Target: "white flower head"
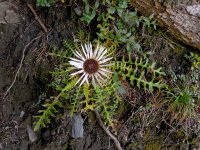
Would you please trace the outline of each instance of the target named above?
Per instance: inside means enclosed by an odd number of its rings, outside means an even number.
[[[109,78],[112,72],[106,68],[111,65],[113,65],[108,62],[112,59],[112,57],[108,57],[106,48],[98,44],[97,45],[96,49],[93,51],[91,42],[87,44],[81,45],[82,49],[82,51],[81,52],[77,51],[74,52],[74,56],[75,54],[76,58],[70,58],[70,59],[69,63],[77,69],[78,71],[75,72],[70,75],[73,76],[80,75],[80,77],[77,82],[76,84],[80,82],[80,87],[85,81],[89,86],[89,84],[91,80],[95,88],[97,83],[98,84],[101,86],[102,86],[102,82],[105,82],[105,78]]]

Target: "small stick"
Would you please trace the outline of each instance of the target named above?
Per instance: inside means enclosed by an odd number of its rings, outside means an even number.
[[[113,141],[114,142],[117,149],[119,150],[123,150],[120,143],[116,137],[106,128],[103,122],[100,117],[99,113],[96,111],[94,111],[99,122],[99,124],[106,133]]]
[[[3,97],[4,100],[10,90],[12,88],[16,81],[18,75],[23,64],[23,63],[25,56],[25,52],[28,46],[32,43],[37,39],[41,37],[42,36],[38,36],[34,38],[24,47],[22,54],[22,57],[20,62],[19,67],[17,70],[16,75],[15,73],[14,79],[10,86],[9,87],[6,91]]]
[[[33,7],[29,4],[27,3],[28,8],[30,9],[33,14],[34,14],[35,18],[38,22],[45,32],[46,34],[48,31],[44,24],[41,20],[36,13],[36,12]]]

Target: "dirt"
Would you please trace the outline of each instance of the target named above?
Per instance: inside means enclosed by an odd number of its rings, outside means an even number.
[[[76,15],[72,13],[70,5],[61,7],[57,6],[49,8],[36,8],[39,17],[44,23],[49,32],[45,33],[26,4],[26,2],[18,1],[10,1],[9,2],[2,1],[7,6],[0,10],[0,150],[55,150],[115,150],[116,148],[111,140],[99,126],[98,122],[92,119],[94,114],[86,115],[82,115],[84,122],[84,134],[83,138],[73,139],[70,132],[71,128],[70,119],[67,112],[63,110],[62,115],[58,116],[51,125],[46,128],[42,128],[39,132],[35,132],[37,139],[36,141],[31,141],[28,135],[27,127],[33,128],[34,117],[39,109],[37,104],[42,104],[45,98],[51,92],[47,86],[51,79],[49,73],[54,66],[55,62],[48,54],[51,49],[57,49],[61,48],[63,39],[73,39],[73,34],[76,30],[78,19]],[[159,149],[159,141],[164,136],[171,136],[167,133],[158,131],[157,128],[153,129],[154,133],[148,133],[144,135],[139,131],[140,124],[136,116],[127,124],[127,128],[121,128],[121,135],[119,134],[120,141],[125,146],[127,150],[138,149]],[[173,71],[179,73],[184,72],[180,69],[185,67],[187,63],[183,57],[186,52],[179,53],[175,56],[170,50],[169,52],[170,47],[166,47],[164,51],[157,51],[159,65],[167,65],[164,60],[170,63]],[[155,97],[147,95],[142,96],[140,92],[135,92],[132,96],[135,100],[143,102]],[[23,50],[25,55],[22,66],[15,82],[4,99],[4,95],[14,80],[16,73],[20,66],[20,62],[23,57]],[[119,116],[123,121],[129,118],[131,110],[129,109],[124,112],[125,117]],[[181,141],[177,141],[177,149],[183,149],[187,145],[182,144]],[[179,133],[176,137],[184,140],[182,133]],[[173,146],[173,136],[167,143]],[[162,45],[162,41],[155,40],[158,44]],[[39,37],[32,42],[31,42],[35,37]],[[11,11],[13,17],[9,17]],[[166,57],[167,53],[170,53],[170,56]],[[2,5],[0,0],[0,9]],[[157,132],[160,136],[156,136]],[[155,136],[154,140],[151,136]]]
[[[0,149],[7,150],[27,150],[29,149],[34,150],[38,149],[55,150],[53,149],[61,150],[65,149],[80,150],[84,150],[89,149],[93,150],[106,149],[114,149],[114,144],[109,144],[110,140],[104,133],[96,123],[90,124],[86,117],[84,121],[84,137],[79,139],[73,139],[70,135],[70,124],[67,115],[60,120],[56,127],[50,127],[41,131],[36,133],[38,140],[34,142],[31,142],[28,137],[27,126],[33,127],[34,116],[37,112],[34,106],[40,101],[39,97],[46,92],[46,87],[49,75],[48,72],[52,67],[53,61],[48,57],[49,45],[55,45],[59,47],[64,39],[71,38],[74,30],[74,26],[76,23],[76,18],[72,18],[69,8],[50,8],[37,11],[45,24],[50,31],[48,34],[45,34],[41,27],[35,19],[31,11],[27,8],[26,3],[12,1],[10,2],[0,2],[0,6],[5,5],[6,7],[0,10],[0,16],[3,21],[0,23],[0,91],[1,95],[0,106]],[[41,34],[41,38],[39,38],[30,44],[25,51],[25,58],[22,66],[19,72],[17,79],[5,99],[3,99],[5,93],[13,81],[16,73],[20,65],[24,48],[31,40]],[[9,22],[5,20],[6,16],[2,16],[8,11],[12,11],[15,15],[14,19],[10,18]],[[21,118],[20,115],[24,115]]]

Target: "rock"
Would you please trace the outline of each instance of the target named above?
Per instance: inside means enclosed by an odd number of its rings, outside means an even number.
[[[71,136],[76,139],[78,138],[82,138],[83,136],[84,129],[83,128],[83,122],[84,124],[83,118],[82,118],[80,113],[75,115],[74,115],[72,119],[72,129]]]
[[[20,22],[19,17],[20,16],[16,13],[15,12],[14,10],[7,10],[6,13],[5,19],[7,23],[14,24],[15,23],[19,23]]]
[[[1,2],[0,3],[0,25],[1,23],[4,24],[8,24],[6,23],[13,24],[18,23],[20,22],[20,18],[16,11],[17,11],[17,6],[13,3],[5,1]]]
[[[81,11],[80,7],[76,7],[74,10],[77,15],[80,16],[82,15],[82,11]]]
[[[25,113],[24,111],[21,111],[20,116],[20,118],[24,118],[23,117]]]
[[[3,147],[1,143],[0,144],[0,150],[3,150]]]
[[[200,17],[200,5],[193,5],[191,6],[187,6],[186,9],[188,13],[195,16]]]
[[[35,142],[38,138],[37,138],[36,134],[30,126],[27,126],[27,130],[29,138],[29,139],[31,142]]]

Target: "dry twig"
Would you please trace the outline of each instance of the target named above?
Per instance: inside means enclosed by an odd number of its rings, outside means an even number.
[[[106,133],[113,141],[114,142],[117,149],[119,150],[123,150],[120,143],[116,137],[107,129],[102,121],[98,112],[96,111],[94,111],[98,120],[100,125]]]
[[[30,9],[33,14],[34,14],[35,18],[38,22],[45,32],[46,34],[48,31],[46,27],[39,17],[38,16],[36,12],[32,6],[33,5],[31,5],[27,3],[28,8]]]
[[[23,63],[25,56],[25,52],[28,46],[34,42],[36,40],[41,37],[41,36],[42,35],[38,36],[32,39],[24,48],[22,52],[22,57],[20,61],[19,68],[17,70],[16,74],[15,74],[13,82],[11,84],[4,94],[3,99],[5,99],[5,97],[6,97],[8,93],[11,89],[15,83],[18,75],[23,64]]]

